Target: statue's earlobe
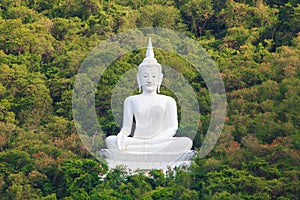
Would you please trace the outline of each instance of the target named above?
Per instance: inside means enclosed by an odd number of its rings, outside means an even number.
[[[163,78],[163,74],[161,72],[160,78],[157,89],[158,93],[160,93],[160,87],[162,83]]]
[[[137,74],[137,81],[139,90],[139,94],[141,91],[141,85],[139,77],[139,74]]]

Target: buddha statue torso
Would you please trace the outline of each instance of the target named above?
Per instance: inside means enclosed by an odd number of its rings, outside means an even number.
[[[163,131],[166,130],[167,120],[166,122],[167,115],[168,105],[172,99],[170,97],[162,95],[152,95],[150,96],[140,95],[130,97],[130,103],[132,103],[133,111],[133,115],[136,121],[136,126],[133,138],[134,137],[139,138],[151,138],[156,136]]]

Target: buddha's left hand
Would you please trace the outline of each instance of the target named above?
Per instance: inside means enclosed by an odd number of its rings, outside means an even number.
[[[174,137],[175,136],[177,129],[175,128],[170,128],[168,129],[164,131],[163,130],[163,135],[160,137],[167,137],[165,138]]]

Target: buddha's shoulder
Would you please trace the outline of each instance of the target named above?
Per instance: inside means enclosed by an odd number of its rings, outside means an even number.
[[[135,101],[135,100],[140,98],[142,96],[140,95],[132,95],[134,96],[129,96],[125,98],[125,103],[127,101],[128,102]]]
[[[133,98],[138,95],[133,95],[135,96],[129,96],[125,98],[125,103],[126,101],[129,102],[131,101],[136,98]]]
[[[161,94],[159,94],[158,97],[162,100],[164,100],[170,102],[175,102],[175,101],[172,97]]]
[[[157,100],[171,102],[175,102],[175,101],[172,97],[160,94],[158,95],[155,96],[155,97]],[[138,100],[139,99],[144,98],[146,97],[140,94],[139,95],[135,95],[127,97],[125,100],[125,101],[129,102]]]

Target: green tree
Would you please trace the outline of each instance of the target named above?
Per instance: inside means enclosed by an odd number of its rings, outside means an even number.
[[[59,185],[64,188],[66,193],[60,195],[67,196],[73,192],[77,191],[81,188],[83,190],[87,192],[91,191],[99,182],[98,173],[100,173],[99,163],[93,160],[87,159],[80,160],[76,159],[66,159],[62,164],[61,168],[63,175],[63,181],[65,181]]]
[[[179,10],[172,6],[164,6],[156,4],[152,4],[154,5],[148,5],[140,8],[139,11],[139,16],[136,22],[138,26],[143,27],[157,27],[170,28],[172,29],[177,28],[181,28],[179,27],[183,25],[181,24],[180,23],[180,16],[179,18],[180,13]]]
[[[205,35],[206,30],[206,26],[207,26],[209,21],[212,17],[214,14],[213,5],[211,0],[188,0],[190,1],[185,1],[182,6],[180,6],[181,13],[183,17],[184,21],[188,26],[190,31],[194,33],[198,37]]]
[[[18,200],[25,199],[32,199],[39,198],[41,195],[41,191],[32,187],[29,183],[27,178],[22,172],[15,174],[11,174],[8,178],[9,186],[7,189],[6,193],[5,198],[10,199],[14,199]]]
[[[10,151],[1,152],[0,155],[0,160],[1,162],[5,162],[13,167],[13,169],[18,170],[19,170],[25,173],[29,171],[32,167],[33,160],[32,159],[29,154],[23,151],[15,150],[8,150]]]

